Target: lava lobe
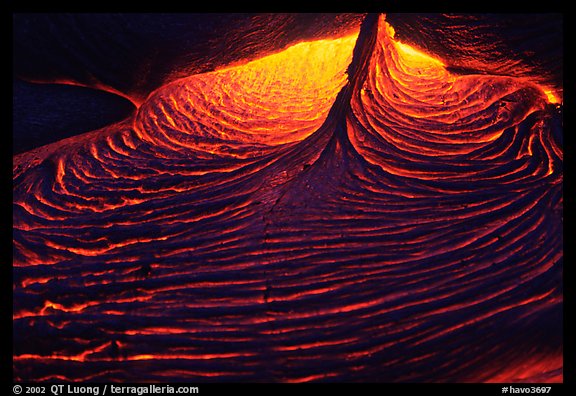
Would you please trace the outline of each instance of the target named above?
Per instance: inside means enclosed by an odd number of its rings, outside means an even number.
[[[367,15],[359,29],[329,38],[302,41],[275,53],[170,81],[149,94],[133,115],[120,122],[14,156],[13,233],[13,368],[16,381],[239,381],[306,382],[310,381],[435,382],[562,382],[562,135],[561,108],[540,80],[509,74],[453,72],[446,60],[404,42],[384,15]]]

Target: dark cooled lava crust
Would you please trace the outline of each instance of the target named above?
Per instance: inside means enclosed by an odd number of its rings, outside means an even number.
[[[214,381],[557,382],[562,381],[562,148],[561,93],[556,85],[529,78],[530,65],[520,73],[456,72],[449,67],[450,60],[423,52],[399,38],[384,16],[367,15],[361,27],[342,35],[305,41],[261,58],[174,80],[159,87],[138,105],[136,113],[124,121],[14,156],[13,275],[14,380],[22,381]]]

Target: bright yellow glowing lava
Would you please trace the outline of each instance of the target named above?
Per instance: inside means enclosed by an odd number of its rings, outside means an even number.
[[[282,77],[287,77],[291,80],[303,78],[307,84],[317,86],[323,82],[327,83],[328,78],[341,71],[342,66],[347,66],[351,59],[351,55],[359,32],[344,37],[333,39],[324,39],[312,41],[304,41],[293,45],[280,52],[273,54],[242,64],[237,64],[216,70],[216,72],[226,72],[232,70],[242,70],[246,72],[259,73],[263,71],[272,72],[272,76],[267,77],[269,81],[284,82]],[[303,75],[293,75],[294,71],[308,71]]]
[[[346,70],[352,59],[352,53],[359,32],[344,37],[297,43],[283,51],[250,62],[179,80],[167,86],[157,93],[140,109],[137,128],[145,134],[144,139],[174,149],[200,149],[214,154],[244,157],[241,145],[248,144],[278,145],[302,140],[315,131],[324,121],[338,93],[347,82]]]
[[[561,101],[558,97],[553,91],[548,89],[544,89],[544,92],[547,97],[549,102],[553,104],[557,104],[561,103]]]
[[[445,65],[443,62],[425,53],[420,51],[409,45],[396,41],[395,45],[398,50],[398,54],[402,57],[405,62],[414,66],[415,67],[428,67],[433,66],[437,67],[440,66],[444,67]]]

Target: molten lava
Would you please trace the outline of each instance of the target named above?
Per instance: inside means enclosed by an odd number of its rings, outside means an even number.
[[[454,74],[443,60],[396,40],[393,28],[381,17],[367,20],[358,34],[301,43],[257,60],[174,81],[151,93],[130,120],[14,156],[13,234],[14,304],[14,379],[18,381],[241,381],[562,382],[562,152],[555,94],[524,77],[483,74]]]
[[[142,139],[155,145],[172,149],[201,150],[218,156],[230,155],[242,158],[260,154],[254,147],[267,147],[301,140],[313,133],[323,122],[338,93],[346,82],[346,69],[350,61],[357,34],[341,38],[299,43],[281,52],[245,64],[190,77],[172,83],[153,94],[140,110],[136,124]]]

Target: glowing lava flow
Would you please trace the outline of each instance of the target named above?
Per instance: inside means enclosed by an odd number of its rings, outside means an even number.
[[[351,56],[357,34],[342,38],[299,43],[279,53],[246,64],[187,78],[168,85],[155,93],[141,109],[136,124],[142,139],[155,145],[172,149],[199,150],[222,156],[252,157],[261,153],[258,148],[299,141],[313,133],[323,122],[338,93],[346,82],[346,69],[351,60]]]
[[[14,157],[14,379],[21,381],[264,381],[553,382],[562,381],[561,301],[562,253],[562,148],[558,142],[559,117],[542,88],[522,78],[484,75],[453,75],[440,61],[394,39],[393,30],[381,15],[373,26],[366,22],[353,49],[357,36],[303,43],[256,61],[176,81],[152,93],[132,120]]]

